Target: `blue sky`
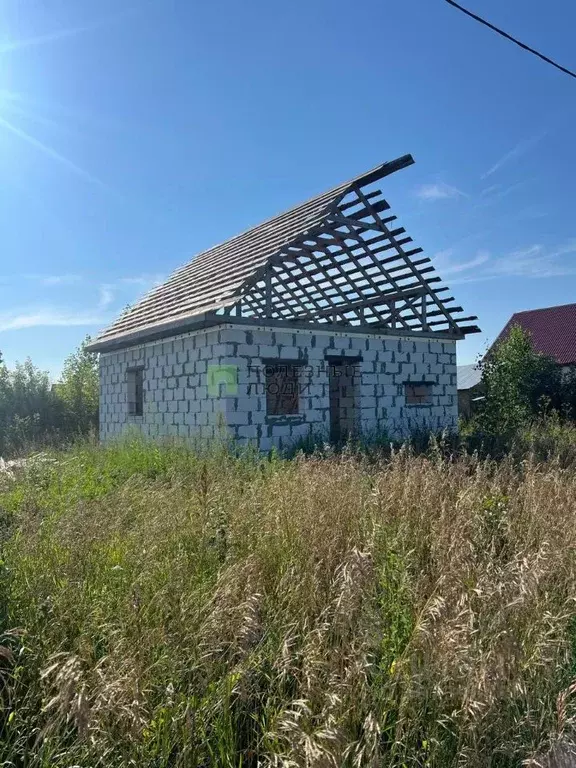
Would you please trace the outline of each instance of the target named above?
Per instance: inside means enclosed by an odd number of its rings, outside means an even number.
[[[467,314],[477,314],[483,332],[460,343],[459,362],[472,362],[515,310],[576,301],[576,223],[574,219],[576,82],[478,25],[441,0],[362,0],[354,5],[340,0],[199,3],[192,0],[133,0],[120,4],[111,0],[4,0],[0,9],[0,329],[0,349],[9,363],[29,357],[56,376],[64,359],[87,333],[93,334],[155,283],[197,252],[378,163],[411,152],[417,164],[387,179],[382,187],[400,221],[434,262]],[[468,6],[569,67],[576,68],[573,40],[576,6],[566,0],[549,0],[545,15],[536,0],[467,0]]]

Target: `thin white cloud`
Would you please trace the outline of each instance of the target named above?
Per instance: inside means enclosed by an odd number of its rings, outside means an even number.
[[[142,274],[128,277],[120,278],[112,283],[106,283],[99,286],[99,298],[98,309],[103,310],[112,305],[118,294],[126,295],[127,289],[133,298],[131,288],[137,287],[139,295],[148,291],[162,282],[163,277],[159,275]]]
[[[0,277],[0,281],[6,283],[14,282],[15,283],[24,280],[30,281],[48,287],[68,286],[77,284],[83,281],[83,276],[79,274],[67,273],[48,275],[33,273],[27,273],[19,275],[15,274]]]
[[[481,274],[474,275],[464,275],[455,277],[450,279],[450,286],[459,285],[474,283],[483,282],[492,280],[497,279],[498,276],[494,274],[487,274],[489,273]]]
[[[486,172],[481,177],[483,180],[490,177],[508,163],[521,157],[532,149],[544,138],[544,133],[519,142],[509,151],[504,155]]]
[[[98,288],[98,299],[95,308],[84,310],[48,307],[33,307],[19,308],[6,312],[0,313],[0,332],[38,327],[95,326],[102,326],[111,321],[114,315],[120,313],[122,305],[133,298],[130,287],[139,286],[138,295],[144,289],[154,287],[161,279],[159,275],[137,275],[117,279],[114,283],[103,283]],[[80,276],[72,275],[60,275],[48,276],[28,275],[24,277],[43,280],[46,285],[72,284],[71,278],[84,279]],[[118,306],[113,307],[116,301]]]
[[[113,286],[104,284],[100,286],[99,293],[99,301],[98,305],[99,309],[106,309],[114,301],[115,295],[113,288]]]
[[[39,281],[42,285],[49,286],[62,286],[75,284],[81,281],[82,277],[76,274],[63,274],[59,275],[49,275],[45,276],[39,275],[33,275],[31,278]]]
[[[518,189],[526,185],[526,181],[521,181],[508,186],[504,188],[497,193],[495,197],[499,199],[503,198],[507,196]]]
[[[497,275],[534,278],[558,277],[576,275],[576,261],[563,259],[561,257],[576,253],[576,242],[562,245],[551,251],[547,251],[541,244],[535,244],[508,254],[494,263],[493,270]]]
[[[4,313],[0,315],[0,332],[12,330],[17,330],[36,327],[49,327],[101,325],[104,321],[101,315],[94,312],[76,312],[66,311],[50,308],[41,309],[15,310],[10,313]]]
[[[549,255],[552,258],[565,255],[576,253],[576,238],[558,247]]]
[[[432,255],[432,259],[434,260],[435,264],[443,263],[444,264],[450,260],[454,256],[456,248],[448,248],[437,252]]]
[[[435,183],[422,185],[416,189],[415,194],[417,198],[427,201],[435,201],[445,199],[450,199],[467,196],[464,192],[455,187],[442,182]]]
[[[161,284],[166,279],[164,275],[158,273],[154,274],[145,274],[122,278],[118,282],[128,285],[133,285],[142,287],[148,289]]]
[[[501,184],[494,184],[484,189],[480,192],[480,196],[483,197],[491,195],[497,192],[502,186]]]
[[[525,248],[506,254],[495,261],[492,270],[498,274],[505,276],[518,276],[516,277],[534,276],[544,268],[546,260],[544,257],[543,248],[540,244],[534,244]]]
[[[534,279],[540,279],[576,275],[576,259],[568,258],[576,254],[576,238],[551,249],[547,249],[537,243],[505,254],[493,259],[487,251],[479,251],[474,258],[460,262],[454,259],[454,249],[449,249],[435,255],[434,260],[440,276],[449,276],[451,284],[462,284],[511,277]]]
[[[453,252],[449,250],[436,255],[434,260],[437,262],[436,267],[441,276],[454,275],[474,269],[487,263],[490,259],[490,254],[486,251],[478,251],[477,255],[471,259],[463,262],[450,262],[443,259],[443,255],[453,256]]]
[[[521,209],[515,213],[507,215],[507,223],[527,220],[541,219],[549,216],[550,212],[540,206],[535,205],[531,205]]]
[[[482,208],[493,204],[506,197],[518,189],[526,185],[528,181],[524,180],[507,186],[499,185],[494,185],[482,191],[481,194],[482,201],[475,206],[475,208]]]

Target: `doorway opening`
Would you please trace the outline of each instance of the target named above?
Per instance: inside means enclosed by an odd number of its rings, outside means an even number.
[[[332,443],[342,443],[357,434],[359,430],[359,399],[360,367],[361,357],[337,357],[327,356],[326,361],[328,365],[330,426],[330,439]]]

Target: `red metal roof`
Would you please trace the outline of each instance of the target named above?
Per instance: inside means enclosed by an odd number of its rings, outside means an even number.
[[[576,304],[563,305],[533,310],[518,312],[512,316],[496,341],[498,342],[507,335],[509,331],[514,325],[518,325],[530,333],[535,350],[552,358],[562,365],[576,363]]]

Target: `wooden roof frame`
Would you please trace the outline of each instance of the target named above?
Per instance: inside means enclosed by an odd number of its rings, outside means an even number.
[[[461,317],[462,308],[452,304],[454,298],[441,296],[450,289],[441,285],[429,258],[414,258],[423,252],[421,248],[406,248],[412,241],[403,228],[395,226],[396,216],[389,214],[390,205],[372,184],[415,162],[410,154],[378,167],[199,255],[122,316],[90,346],[95,352],[135,343],[131,339],[158,338],[180,332],[176,329],[219,318],[220,322],[268,324],[299,327],[328,327],[357,332],[436,336],[460,339],[469,333],[479,332],[475,316]]]

